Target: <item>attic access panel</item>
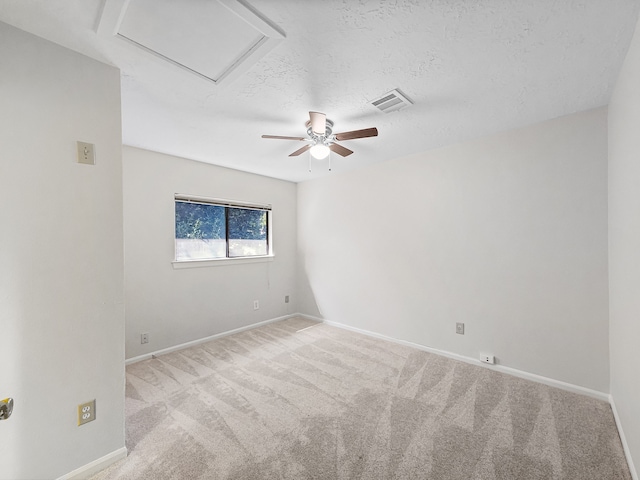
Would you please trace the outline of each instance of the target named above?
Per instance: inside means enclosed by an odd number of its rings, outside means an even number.
[[[115,36],[140,53],[162,60],[216,84],[231,76],[237,76],[247,70],[277,44],[285,36],[264,18],[239,0],[190,0],[186,1],[164,0],[106,0],[97,32],[103,36]]]

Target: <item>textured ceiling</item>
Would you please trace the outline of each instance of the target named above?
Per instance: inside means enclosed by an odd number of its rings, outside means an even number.
[[[342,142],[356,153],[346,158],[333,155],[333,174],[355,168],[580,111],[607,104],[639,14],[640,0],[365,0],[250,0],[244,3],[269,21],[287,37],[242,75],[216,85],[162,62],[150,60],[113,38],[96,35],[103,0],[0,0],[0,20],[95,58],[118,66],[122,71],[123,142],[130,145],[292,181],[301,181],[329,174],[326,161],[314,161],[312,174],[308,172],[308,154],[291,158],[287,155],[303,145],[299,142],[260,139],[261,134],[304,136],[308,110],[324,112],[335,122],[334,132],[377,126],[379,137]],[[382,114],[368,102],[395,88],[399,88],[415,105],[397,112]],[[194,54],[210,57],[220,56],[230,45],[203,43]],[[192,9],[209,0],[181,0]]]

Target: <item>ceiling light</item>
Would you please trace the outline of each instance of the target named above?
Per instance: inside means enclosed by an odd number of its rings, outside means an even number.
[[[310,152],[313,157],[317,159],[323,159],[325,158],[329,155],[330,151],[329,147],[326,145],[320,143],[311,147]]]

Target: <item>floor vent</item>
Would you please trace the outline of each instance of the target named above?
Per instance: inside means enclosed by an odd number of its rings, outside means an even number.
[[[399,110],[411,105],[413,103],[397,89],[395,89],[370,102],[376,108],[385,113]]]

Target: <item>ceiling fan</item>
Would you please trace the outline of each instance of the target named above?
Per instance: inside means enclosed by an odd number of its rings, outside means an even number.
[[[272,135],[262,135],[262,138],[272,139],[295,140],[308,142],[308,144],[290,154],[289,156],[298,156],[308,150],[315,159],[322,159],[327,157],[331,151],[345,157],[353,153],[353,151],[338,144],[336,141],[340,141],[377,136],[378,134],[377,127],[334,134],[333,131],[334,122],[328,119],[324,113],[314,112],[309,112],[309,120],[304,124],[307,128],[307,137],[280,136]]]

